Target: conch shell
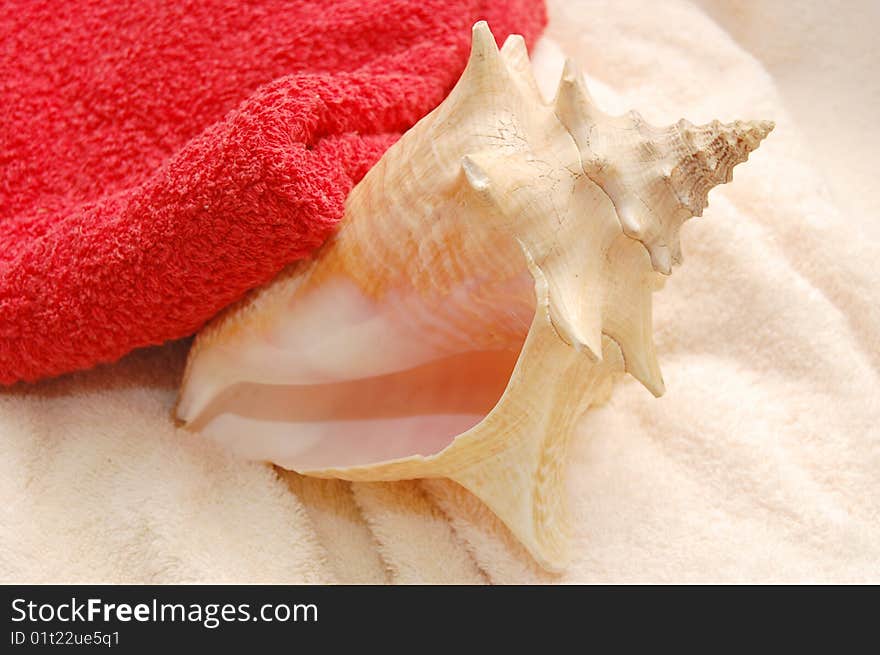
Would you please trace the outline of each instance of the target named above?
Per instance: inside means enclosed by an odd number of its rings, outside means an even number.
[[[576,421],[591,404],[606,398],[616,373],[629,372],[657,397],[665,391],[652,340],[652,293],[680,259],[679,226],[702,211],[710,188],[731,180],[731,172],[774,127],[768,122],[651,127],[635,113],[613,118],[596,108],[574,63],[567,62],[554,103],[541,98],[522,37],[511,35],[500,49],[483,21],[474,26],[472,50],[466,70],[446,100],[402,137],[351,192],[340,231],[310,260],[296,263],[270,284],[219,316],[198,335],[190,354],[176,413],[186,425],[244,455],[314,476],[373,481],[444,477],[457,481],[485,502],[546,569],[562,569],[569,558],[563,477],[566,447]]]

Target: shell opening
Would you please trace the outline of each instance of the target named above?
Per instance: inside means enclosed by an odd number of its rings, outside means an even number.
[[[464,286],[436,296],[431,307],[419,306],[401,289],[373,299],[353,285],[323,284],[315,288],[316,297],[299,299],[304,317],[318,311],[331,323],[312,326],[288,322],[285,334],[271,334],[268,348],[281,348],[273,359],[271,351],[238,355],[243,368],[245,355],[260,358],[264,381],[248,380],[240,368],[236,380],[214,395],[187,421],[187,428],[203,433],[247,458],[270,460],[286,468],[303,471],[360,466],[415,456],[431,456],[443,450],[458,436],[480,423],[498,402],[507,387],[535,313],[534,280],[518,247],[498,246],[508,256],[506,271],[520,271],[506,279],[472,277]],[[217,373],[209,368],[193,370],[187,386],[196,390],[200,377],[217,380]],[[509,256],[515,252],[521,261],[512,267]]]

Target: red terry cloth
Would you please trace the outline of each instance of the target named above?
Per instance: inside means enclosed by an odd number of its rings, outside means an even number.
[[[252,288],[270,280],[285,264],[308,255],[327,238],[342,215],[345,196],[395,139],[446,96],[466,64],[472,24],[486,18],[500,43],[510,33],[522,33],[531,44],[546,23],[542,0],[376,0],[260,1],[5,0],[0,13],[0,384],[39,379],[117,359],[133,349],[192,334],[219,310]]]

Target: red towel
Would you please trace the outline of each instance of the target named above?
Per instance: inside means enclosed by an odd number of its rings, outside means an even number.
[[[396,137],[441,101],[464,69],[473,22],[486,18],[500,42],[510,33],[522,33],[530,43],[545,24],[541,0],[394,0],[280,1],[82,0],[75,2],[8,0],[0,6],[0,310],[0,383],[37,379],[116,359],[135,348],[189,335],[223,307],[274,276],[285,264],[307,255],[325,240],[341,216],[346,195]]]

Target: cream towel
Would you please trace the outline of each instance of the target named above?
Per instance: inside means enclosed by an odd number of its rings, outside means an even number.
[[[305,479],[261,464],[239,461],[173,426],[170,414],[188,343],[137,352],[116,365],[0,393],[0,582],[457,582],[880,581],[880,314],[877,266],[880,256],[876,215],[850,208],[876,207],[877,188],[865,189],[865,198],[842,197],[869,168],[870,136],[852,134],[868,110],[836,101],[841,116],[817,146],[804,129],[816,130],[817,105],[848,83],[810,95],[791,80],[791,66],[750,31],[766,3],[700,3],[768,65],[748,53],[700,8],[685,2],[576,2],[552,1],[548,35],[588,70],[596,99],[612,112],[637,107],[650,122],[746,118],[774,119],[778,127],[728,185],[712,192],[706,214],[683,228],[684,264],[655,298],[656,339],[668,393],[658,401],[631,379],[619,386],[608,405],[585,416],[571,450],[569,494],[576,525],[574,563],[563,576],[541,572],[482,505],[449,481],[358,484]],[[817,35],[802,28],[805,41],[832,48],[825,38],[847,39],[847,32]],[[843,60],[817,71],[819,81],[843,76]],[[544,43],[543,65],[555,66],[550,43]],[[804,45],[788,30],[789,51]],[[824,11],[817,2],[810,15],[821,21]],[[787,76],[779,86],[768,70]]]

